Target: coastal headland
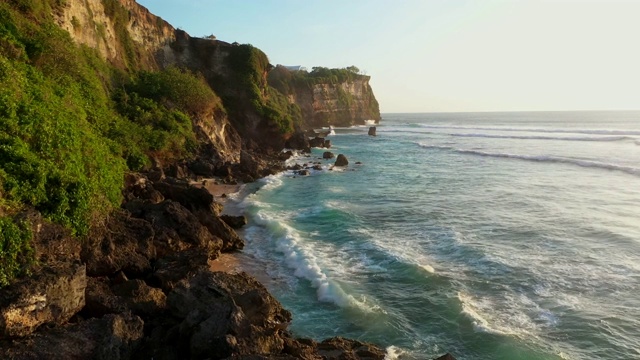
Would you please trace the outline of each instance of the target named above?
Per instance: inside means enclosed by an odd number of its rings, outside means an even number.
[[[0,244],[0,359],[388,359],[387,351],[375,345],[338,337],[320,341],[297,338],[286,329],[292,317],[255,277],[234,270],[239,266],[227,254],[241,251],[246,244],[233,228],[242,226],[243,218],[222,215],[221,198],[243,184],[285,170],[283,163],[291,154],[282,149],[308,151],[312,145],[330,147],[324,138],[309,138],[308,131],[318,126],[365,124],[365,120],[380,121],[379,109],[368,80],[352,68],[326,69],[288,75],[269,63],[267,56],[254,46],[193,37],[160,19],[132,0],[13,0],[0,4]],[[268,79],[271,70],[278,69],[280,77]]]

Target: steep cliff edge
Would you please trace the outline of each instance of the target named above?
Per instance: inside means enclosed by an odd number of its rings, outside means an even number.
[[[269,72],[269,84],[285,95],[290,102],[300,107],[304,121],[303,125],[307,127],[341,126],[364,125],[366,120],[374,120],[377,124],[381,118],[378,104],[369,82],[371,77],[359,74],[359,70],[353,66],[343,69],[331,69],[320,67],[316,67],[310,72],[303,70],[292,71],[283,66],[279,65]]]
[[[296,339],[286,330],[291,316],[260,284],[245,274],[212,273],[207,264],[221,253],[242,249],[244,242],[220,215],[221,207],[211,194],[191,184],[199,176],[218,175],[228,181],[248,181],[281,170],[281,148],[302,122],[302,112],[295,100],[267,85],[267,75],[272,68],[265,54],[252,46],[190,37],[131,0],[7,0],[0,3],[0,358],[22,359],[43,358],[149,359],[226,358],[384,359],[384,350],[373,345],[334,337],[321,343],[306,339]],[[325,101],[362,90],[328,87]]]

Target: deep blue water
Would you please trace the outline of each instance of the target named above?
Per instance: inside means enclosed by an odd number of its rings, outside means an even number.
[[[296,158],[297,162],[321,162],[325,169],[304,178],[287,172],[249,185],[235,197],[236,207],[245,211],[251,222],[243,234],[249,243],[242,257],[250,270],[268,279],[267,287],[295,316],[290,328],[298,336],[320,339],[340,335],[378,343],[403,359],[426,359],[450,352],[460,359],[640,359],[640,112],[538,112],[520,113],[384,114],[375,138],[367,136],[367,127],[336,129],[331,152],[345,154],[351,162],[345,170],[329,170],[332,162],[320,159],[324,150],[314,148],[312,158]]]

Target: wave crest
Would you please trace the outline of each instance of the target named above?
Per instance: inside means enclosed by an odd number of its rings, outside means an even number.
[[[450,150],[460,154],[464,154],[477,156],[514,159],[536,162],[563,163],[582,167],[603,169],[608,170],[618,171],[633,175],[640,176],[640,168],[608,163],[604,163],[590,160],[585,160],[545,155],[524,155],[505,153],[493,153],[476,150],[457,149],[449,146],[430,145],[421,143],[416,143],[421,147],[427,149],[431,149]]]

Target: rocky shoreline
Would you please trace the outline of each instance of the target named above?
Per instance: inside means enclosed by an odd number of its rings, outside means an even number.
[[[212,270],[211,262],[222,254],[242,250],[244,243],[232,227],[242,226],[242,219],[221,216],[222,206],[203,183],[193,184],[194,175],[187,167],[173,173],[189,174],[183,178],[169,177],[161,168],[145,173],[127,173],[123,206],[102,224],[97,224],[82,244],[64,228],[43,219],[36,211],[25,211],[19,215],[32,224],[37,265],[31,276],[19,280],[0,291],[0,358],[17,359],[286,359],[385,359],[385,350],[372,344],[336,337],[321,342],[296,338],[286,330],[292,315],[255,279],[244,272],[235,273]],[[266,160],[244,153],[245,161],[226,181],[232,183],[237,179],[253,179],[265,174],[283,170],[281,156]]]

